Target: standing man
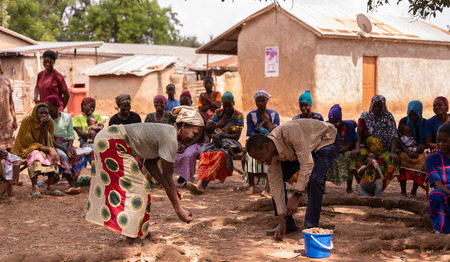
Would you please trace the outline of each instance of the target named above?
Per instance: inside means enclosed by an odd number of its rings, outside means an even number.
[[[248,139],[246,147],[248,154],[260,163],[269,165],[268,177],[271,193],[274,201],[275,215],[280,214],[278,226],[272,230],[267,231],[268,234],[274,234],[276,240],[281,240],[286,233],[297,231],[297,227],[292,216],[297,210],[303,192],[307,189],[308,198],[306,214],[304,224],[305,228],[317,227],[319,222],[324,189],[325,176],[339,150],[339,137],[335,127],[328,123],[310,119],[301,119],[284,123],[274,129],[269,135],[255,134]],[[294,192],[288,200],[284,183],[290,179],[299,170],[298,180],[295,185]]]

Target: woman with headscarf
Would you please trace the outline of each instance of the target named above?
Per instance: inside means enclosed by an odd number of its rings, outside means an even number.
[[[131,96],[127,94],[121,94],[115,98],[116,103],[119,109],[119,112],[112,116],[109,122],[109,125],[127,124],[138,123],[142,122],[140,117],[137,113],[130,111],[131,109]]]
[[[95,159],[91,171],[91,180],[86,218],[87,221],[104,226],[114,231],[126,236],[125,245],[133,245],[138,238],[144,239],[148,233],[151,208],[150,184],[139,168],[136,158],[145,159],[145,166],[152,176],[162,185],[174,208],[179,219],[184,222],[189,223],[193,218],[191,213],[183,208],[180,203],[181,197],[172,180],[173,166],[176,152],[181,153],[189,146],[200,140],[203,136],[204,122],[199,112],[191,107],[176,111],[178,118],[175,126],[157,123],[138,123],[126,125],[115,125],[107,127],[96,136],[94,149]],[[158,159],[162,161],[162,172],[157,165]]]
[[[62,102],[60,110],[63,110],[66,106],[69,100],[70,96],[64,77],[55,69],[54,70],[54,65],[57,58],[57,54],[54,51],[48,50],[43,53],[43,63],[45,70],[38,73],[37,80],[34,93],[34,99],[35,103],[43,103],[48,95],[55,95],[59,97]]]
[[[426,147],[430,149],[433,152],[437,151],[436,136],[438,128],[443,124],[450,121],[450,114],[448,114],[449,106],[448,99],[442,96],[439,96],[434,99],[433,104],[433,111],[435,115],[426,121],[424,132],[425,138],[425,143]]]
[[[375,153],[378,157],[379,166],[384,176],[383,185],[383,189],[385,189],[394,177],[399,175],[399,157],[397,153],[398,137],[396,125],[394,117],[388,110],[386,106],[386,100],[384,96],[380,95],[375,95],[372,99],[369,111],[363,112],[358,121],[357,132],[358,138],[355,145],[355,149],[351,153],[351,160],[350,169],[357,170],[364,165],[365,156],[370,152]],[[364,144],[364,148],[360,146]]]
[[[400,175],[398,178],[401,188],[401,194],[406,197],[406,180],[414,180],[411,192],[411,196],[415,196],[419,185],[423,185],[426,177],[426,153],[419,153],[411,150],[399,139],[399,146],[401,150],[399,154],[400,158],[402,159],[400,169]],[[411,128],[415,144],[425,146],[425,139],[424,132],[426,120],[422,115],[423,107],[422,102],[415,100],[408,103],[407,116],[402,118],[399,122],[398,129],[400,132],[401,126],[407,125]],[[401,136],[399,131],[399,137]]]
[[[148,114],[143,122],[159,123],[172,125],[176,122],[174,118],[169,111],[165,111],[165,108],[167,101],[166,97],[162,95],[158,95],[156,96],[155,96],[153,101],[154,105],[156,111]]]
[[[18,127],[13,99],[13,88],[10,82],[10,80],[2,76],[3,73],[1,59],[0,62],[0,135],[0,148],[3,148],[6,152],[10,150],[14,141],[13,133]],[[20,158],[8,152],[8,154],[1,160],[0,167],[4,169],[6,180],[8,180],[8,190],[12,193],[12,185],[23,184],[19,182],[20,166]]]
[[[221,96],[223,108],[215,110],[213,121],[208,122],[204,129],[211,129],[208,127],[212,126],[211,130],[205,130],[212,138],[212,142],[203,145],[198,168],[198,184],[187,183],[187,187],[193,194],[202,194],[210,181],[218,180],[223,183],[227,177],[232,175],[233,169],[233,158],[237,152],[242,153],[244,149],[239,142],[240,135],[244,126],[244,115],[239,111],[234,109],[234,96],[228,91]]]
[[[89,139],[93,139],[92,140],[96,137],[92,137],[92,133],[88,132],[89,130],[89,126],[87,122],[87,118],[91,116],[91,115],[97,119],[97,126],[95,131],[99,132],[104,127],[102,119],[100,115],[94,113],[96,105],[95,99],[90,97],[86,97],[81,101],[82,114],[77,115],[73,119],[73,125],[75,131],[78,135],[80,143],[80,147],[84,147]]]
[[[257,109],[248,113],[247,118],[247,138],[254,134],[269,134],[274,128],[280,124],[279,114],[275,110],[267,109],[266,107],[271,96],[266,89],[258,89],[254,94],[254,99]],[[260,164],[246,153],[242,163],[243,163],[244,179],[249,181],[249,189],[247,190],[247,194],[253,194],[255,189],[255,176],[264,181],[261,182],[267,184],[261,195],[266,197],[270,197],[270,189],[267,180],[267,175],[266,173],[268,168],[265,164]]]
[[[47,194],[58,196],[64,195],[59,190],[55,190],[53,185],[55,184],[59,165],[63,168],[68,168],[63,166],[60,160],[60,156],[55,149],[54,130],[54,125],[49,116],[48,105],[41,103],[35,106],[30,116],[25,117],[22,121],[16,140],[11,150],[14,154],[27,161],[29,175],[32,182],[33,197],[40,197],[40,193],[37,184],[38,175],[47,175],[48,179]]]
[[[81,192],[81,188],[76,186],[76,182],[80,174],[82,168],[87,165],[87,159],[85,155],[77,155],[73,142],[75,137],[72,118],[69,114],[59,111],[61,102],[57,96],[51,95],[46,98],[45,102],[49,109],[49,113],[54,125],[54,132],[55,146],[58,153],[61,157],[61,162],[65,168],[60,168],[58,173],[68,180],[70,188],[64,192],[71,194],[77,194]]]
[[[316,119],[322,121],[324,121],[323,117],[319,113],[311,112],[311,108],[313,104],[312,102],[312,98],[309,90],[306,90],[299,98],[299,106],[301,113],[293,117],[292,120],[296,120],[302,118],[307,118]]]
[[[350,153],[354,148],[355,143],[358,138],[355,131],[355,126],[352,120],[342,120],[342,109],[339,104],[334,104],[331,108],[328,115],[329,122],[337,129],[340,139],[340,147],[339,152],[332,164],[326,175],[326,181],[329,181],[337,185],[339,185],[345,181],[347,182],[347,186],[346,193],[348,194],[352,193],[352,185],[353,175],[351,174],[349,169],[350,165]]]

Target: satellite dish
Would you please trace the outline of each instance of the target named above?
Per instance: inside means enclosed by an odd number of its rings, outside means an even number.
[[[366,33],[371,33],[372,29],[372,24],[369,19],[365,14],[363,14],[361,13],[357,15],[357,23],[361,30]]]

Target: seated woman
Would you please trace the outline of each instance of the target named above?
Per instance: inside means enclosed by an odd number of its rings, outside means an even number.
[[[211,77],[213,76],[205,75],[203,84],[206,92],[200,94],[198,102],[198,109],[204,116],[207,121],[212,120],[215,112],[217,109],[221,107],[221,93],[218,91],[213,91],[214,83],[214,79]]]
[[[62,196],[63,194],[58,190],[54,189],[54,185],[56,181],[56,175],[58,172],[58,166],[61,166],[61,158],[55,149],[54,132],[54,126],[53,121],[50,120],[48,107],[45,103],[40,103],[35,106],[30,116],[25,117],[22,122],[16,139],[11,151],[14,154],[23,159],[26,159],[28,167],[28,172],[32,183],[33,197],[41,197],[37,183],[38,175],[48,175],[48,184],[46,193],[55,196]],[[62,168],[66,168],[64,165]]]
[[[126,236],[125,245],[133,245],[138,238],[145,238],[149,231],[149,226],[151,210],[151,189],[148,180],[140,171],[136,158],[145,159],[145,166],[150,173],[163,187],[179,219],[184,222],[189,223],[193,219],[192,214],[181,206],[181,195],[177,191],[172,179],[173,167],[176,152],[182,153],[188,146],[196,142],[203,133],[204,122],[199,112],[184,110],[178,117],[176,126],[154,123],[138,123],[126,125],[109,126],[100,132],[95,142],[94,150],[95,158],[91,171],[92,178],[90,188],[86,216],[87,221],[100,225]],[[156,166],[159,159],[162,163],[162,171]]]
[[[264,89],[259,89],[254,93],[254,98],[257,109],[248,113],[247,118],[247,137],[248,137],[254,134],[269,134],[270,131],[280,124],[279,114],[275,110],[267,109],[266,107],[271,95]],[[260,195],[267,197],[270,197],[270,188],[267,180],[267,176],[266,172],[268,168],[267,165],[260,164],[246,153],[243,162],[244,180],[247,180],[249,184],[249,189],[247,190],[247,194],[253,194],[255,189],[255,177],[256,177],[264,181],[261,182],[266,184],[265,188]]]
[[[171,112],[169,112],[164,110],[166,105],[167,99],[162,95],[158,95],[156,96],[155,96],[153,101],[156,112],[150,113],[145,118],[144,122],[159,123],[172,125],[176,122],[173,116],[172,117]]]
[[[141,117],[137,113],[130,111],[131,109],[131,96],[127,94],[121,94],[115,98],[116,103],[119,109],[119,112],[112,116],[109,122],[109,125],[130,124],[135,123],[141,123]]]
[[[85,155],[77,156],[73,143],[75,137],[72,118],[69,114],[59,111],[61,103],[58,96],[54,95],[50,95],[44,100],[49,109],[49,113],[54,125],[54,138],[56,143],[55,146],[58,153],[61,157],[61,161],[63,168],[59,168],[59,174],[66,178],[70,186],[70,188],[64,192],[71,194],[77,194],[81,192],[81,188],[76,186],[76,181],[80,175],[81,169],[87,165],[87,159]]]
[[[329,122],[335,126],[337,130],[340,137],[340,146],[339,153],[333,162],[330,168],[327,172],[326,177],[326,181],[330,181],[335,184],[339,185],[345,181],[347,182],[347,186],[346,193],[348,194],[352,193],[352,184],[353,176],[349,168],[350,166],[350,153],[353,149],[356,142],[358,138],[355,131],[355,126],[352,120],[342,120],[342,110],[339,104],[334,104],[331,108],[328,115]]]
[[[357,134],[358,138],[355,145],[355,149],[351,153],[350,157],[351,157],[350,169],[359,170],[363,164],[367,154],[371,152],[376,154],[378,157],[378,162],[384,177],[383,182],[383,191],[394,177],[399,175],[399,157],[396,152],[398,143],[398,137],[395,120],[392,114],[387,110],[386,103],[386,99],[380,95],[375,95],[372,99],[369,111],[362,113],[358,121]],[[364,147],[360,146],[364,143]]]
[[[100,115],[94,113],[96,105],[95,98],[87,97],[82,100],[81,105],[82,111],[83,113],[78,115],[73,118],[73,124],[75,132],[78,134],[79,139],[81,148],[86,146],[88,140],[93,140],[92,133],[89,133],[89,126],[87,122],[87,118],[91,115],[97,119],[97,125],[98,127],[96,131],[99,132],[104,127],[102,119]],[[91,159],[88,160],[91,162]]]
[[[445,97],[439,96],[434,99],[433,104],[433,110],[436,115],[430,118],[431,119],[426,120],[424,132],[425,140],[425,146],[433,152],[437,152],[436,136],[438,128],[444,123],[448,122],[450,119],[450,114],[448,114],[449,104],[448,100]]]
[[[438,152],[432,154],[427,157],[426,162],[429,182],[431,187],[434,187],[429,196],[429,206],[428,211],[432,221],[433,226],[437,233],[450,233],[450,201],[447,200],[450,195],[450,123],[448,122],[439,127],[436,135],[437,141]]]
[[[292,120],[296,120],[302,118],[309,118],[316,119],[322,121],[324,121],[323,117],[319,113],[311,112],[312,102],[312,98],[309,90],[306,90],[299,98],[299,106],[301,113],[293,117]]]
[[[214,114],[213,121],[217,123],[219,128],[217,133],[212,135],[214,141],[203,146],[198,169],[198,184],[188,183],[187,187],[193,194],[202,194],[209,182],[217,179],[223,183],[227,177],[232,175],[233,169],[233,154],[237,152],[243,152],[242,147],[238,141],[240,137],[244,124],[244,117],[242,113],[234,109],[234,97],[228,90],[222,97],[223,109],[218,109]],[[230,147],[236,152],[231,152],[226,148]]]
[[[426,155],[422,149],[420,153],[404,143],[412,142],[419,147],[425,147],[425,139],[424,134],[426,119],[422,117],[423,106],[420,101],[415,100],[408,103],[407,116],[402,118],[399,122],[398,131],[400,137],[399,142],[400,151],[399,155],[401,159],[400,171],[400,175],[398,178],[401,188],[401,194],[406,197],[406,180],[413,180],[413,186],[411,192],[411,196],[416,196],[417,188],[424,185],[426,172]]]

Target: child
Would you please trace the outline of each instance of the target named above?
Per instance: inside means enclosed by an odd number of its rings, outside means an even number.
[[[174,107],[180,106],[180,101],[174,98],[175,93],[175,86],[172,84],[168,84],[166,87],[166,94],[168,95],[168,99],[164,110],[165,111],[171,112]]]
[[[379,167],[378,160],[378,156],[373,153],[369,153],[366,157],[365,163],[358,171],[358,175],[360,179],[360,183],[356,187],[356,191],[362,196],[369,196],[369,195],[378,197],[381,196],[382,191],[383,187],[383,175]]]
[[[409,125],[405,124],[404,124],[400,126],[399,130],[400,136],[401,134],[400,139],[405,146],[412,152],[419,154],[423,153],[425,149],[425,146],[423,145],[416,146],[416,142],[414,139],[412,129]]]
[[[101,129],[101,127],[97,125],[97,120],[94,116],[90,115],[92,116],[88,116],[86,120],[89,128],[88,129],[88,135],[87,144],[92,144],[96,135]]]
[[[219,128],[219,124],[213,121],[208,121],[205,126],[205,130],[206,134],[213,142],[217,148],[225,148],[232,157],[234,158],[243,156],[243,151],[246,149],[241,146],[236,145],[231,143],[227,143],[227,139],[217,139],[216,135],[221,133],[225,133]]]
[[[199,111],[204,115],[206,120],[212,120],[214,115],[214,113],[217,109],[221,107],[221,93],[217,91],[213,91],[214,81],[214,80],[211,76],[207,75],[204,79],[204,83],[203,84],[206,92],[205,93],[201,93],[199,97],[198,106]]]
[[[191,106],[192,104],[192,98],[190,93],[187,89],[185,92],[184,90],[180,96],[180,105],[185,106]]]
[[[0,146],[0,195],[2,195],[5,190],[9,198],[13,195],[13,181],[18,179],[19,174],[20,170],[21,159],[17,156],[8,152]]]

